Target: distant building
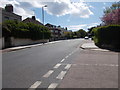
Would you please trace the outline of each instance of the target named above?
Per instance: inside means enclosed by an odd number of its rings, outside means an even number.
[[[44,25],[47,27],[48,27],[48,28],[51,32],[51,40],[57,40],[61,39],[61,29],[58,27],[54,25],[47,23],[49,24]]]
[[[14,13],[13,12],[13,6],[11,4],[7,4],[5,7],[5,9],[1,8],[0,9],[0,13],[2,13],[2,22],[4,22],[6,20],[13,20],[22,21],[22,16],[18,15]]]
[[[32,16],[32,18],[27,18],[23,20],[23,22],[28,23],[32,23],[36,24],[43,25],[42,23],[37,20],[36,20],[35,16]]]

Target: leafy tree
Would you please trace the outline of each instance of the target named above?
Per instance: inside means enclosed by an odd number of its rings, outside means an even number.
[[[87,34],[87,32],[85,30],[81,29],[78,31],[77,32],[77,37],[84,38]]]
[[[111,7],[107,7],[104,11],[104,14],[107,14],[112,12],[112,11],[120,8],[120,0],[119,2],[113,3]]]
[[[101,19],[105,24],[106,25],[116,24],[120,24],[120,2],[116,2],[118,3],[114,3],[111,7],[107,8],[106,9],[104,12],[104,14],[102,18]]]
[[[64,32],[66,38],[69,39],[73,38],[73,32]]]

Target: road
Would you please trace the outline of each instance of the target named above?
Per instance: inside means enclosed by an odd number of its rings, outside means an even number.
[[[84,50],[80,48],[81,45],[87,42],[91,42],[90,40],[76,39],[72,40],[63,40],[34,47],[24,49],[8,52],[3,53],[3,69],[2,67],[3,73],[3,88],[25,88],[21,90],[31,90],[32,87],[33,89],[32,90],[39,90],[39,88],[46,88],[44,89],[51,88],[117,88],[119,84],[118,83],[118,59],[119,53],[115,52],[107,51],[99,51],[87,49]],[[115,90],[117,89],[113,89],[111,90]]]
[[[65,40],[61,41],[51,44],[45,44],[41,46],[34,47],[20,50],[4,53],[3,54],[3,69],[2,67],[3,73],[3,88],[30,88],[30,87],[35,88],[39,88],[56,87],[60,83],[64,76],[67,72],[71,65],[71,63],[74,59],[72,58],[67,61],[67,62],[65,61],[66,59],[71,57],[77,50],[80,50],[80,45],[85,41],[82,39],[76,39],[72,40]],[[60,67],[59,69],[57,68]]]

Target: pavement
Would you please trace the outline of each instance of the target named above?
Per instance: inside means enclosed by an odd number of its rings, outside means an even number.
[[[106,88],[102,90],[109,90],[107,88],[110,88],[112,89],[110,90],[118,90],[118,58],[119,53],[110,51],[108,50],[98,48],[93,42],[87,42],[89,43],[85,43],[80,47],[84,50],[80,51],[77,51],[75,56],[74,57],[74,62],[73,60],[72,65],[68,72],[61,83],[58,88],[90,88],[94,88],[94,90],[97,90],[97,88],[101,88]]]
[[[55,41],[51,42],[43,43],[31,45],[19,46],[8,48],[1,50],[1,52],[7,52],[19,50],[29,48],[34,47],[41,46],[45,44],[45,45],[48,44],[53,44],[57,42],[61,42],[59,41]]]
[[[95,45],[93,41],[86,43],[84,43],[81,47],[82,49],[86,49],[99,51],[108,51],[110,50],[102,49],[100,48]]]

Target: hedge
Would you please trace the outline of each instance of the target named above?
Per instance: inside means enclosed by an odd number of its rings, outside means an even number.
[[[95,28],[92,30],[92,33],[94,33],[94,37],[93,37],[95,44],[99,46],[105,48],[103,47],[108,48],[119,48],[120,50],[120,25],[111,25],[107,26],[103,26]]]
[[[47,27],[40,25],[32,23],[27,23],[15,21],[9,20],[5,21],[2,25],[2,31],[3,29],[2,34],[4,37],[8,37],[23,38],[28,38],[33,40],[37,40],[45,38],[43,39],[49,39],[51,35],[51,34]],[[43,36],[44,34],[44,38]]]

